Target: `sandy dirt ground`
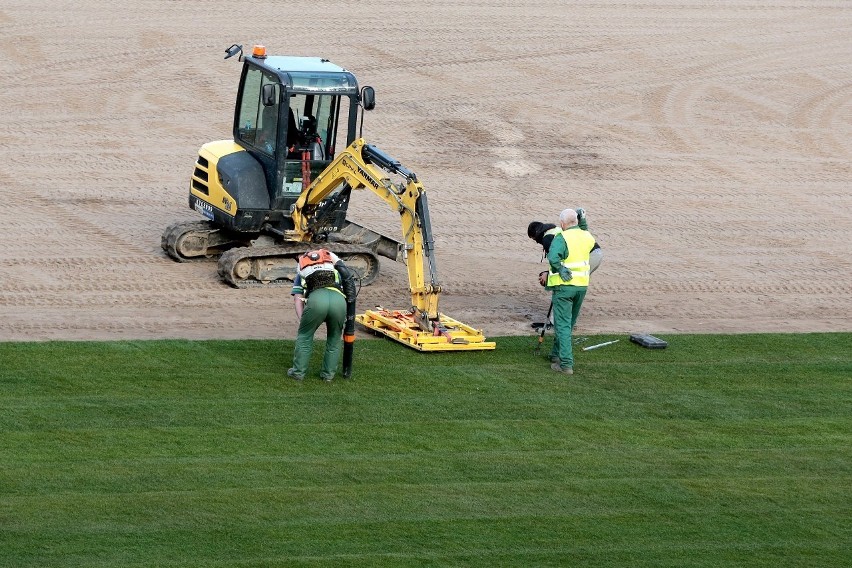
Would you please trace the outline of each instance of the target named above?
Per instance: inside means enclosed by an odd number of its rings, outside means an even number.
[[[531,334],[530,323],[544,318],[550,300],[535,278],[543,266],[539,247],[525,235],[530,220],[554,221],[562,208],[583,205],[606,257],[593,278],[578,333],[791,332],[852,331],[852,6],[848,0],[567,2],[563,0],[452,0],[180,1],[23,0],[0,3],[0,176],[3,210],[0,238],[0,340],[195,338],[293,338],[296,324],[288,289],[237,290],[219,282],[215,262],[175,263],[160,250],[160,232],[173,221],[201,219],[187,207],[188,181],[200,145],[229,137],[240,63],[223,59],[227,45],[263,43],[275,54],[322,56],[349,69],[377,91],[378,108],[367,116],[364,137],[417,172],[429,195],[443,295],[440,310],[493,336]],[[406,308],[409,304],[405,267],[384,260],[380,278],[360,293],[360,307]],[[369,192],[354,196],[350,218],[387,234],[399,235],[397,216]]]

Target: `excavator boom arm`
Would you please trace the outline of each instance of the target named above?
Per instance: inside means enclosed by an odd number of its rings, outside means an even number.
[[[348,188],[355,190],[367,188],[400,214],[405,250],[403,254],[408,270],[411,299],[420,327],[426,330],[430,329],[430,322],[439,320],[438,299],[441,289],[438,279],[433,240],[425,191],[415,174],[376,147],[366,144],[364,139],[357,139],[348,147],[304,190],[295,204],[292,213],[295,228],[288,237],[304,241],[310,240],[312,236],[311,222],[321,202],[336,192]],[[393,183],[386,173],[402,176],[404,182]]]

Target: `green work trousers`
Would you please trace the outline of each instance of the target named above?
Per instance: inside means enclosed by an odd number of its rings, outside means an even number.
[[[345,323],[347,309],[345,296],[338,291],[327,288],[321,288],[311,292],[305,306],[300,322],[296,341],[293,367],[298,375],[305,376],[313,348],[313,342],[314,334],[324,321],[326,325],[327,340],[321,368],[321,376],[324,380],[333,378],[339,362],[343,342],[342,337],[342,331]]]
[[[573,368],[574,364],[572,345],[572,330],[579,316],[582,304],[587,291],[587,287],[573,286],[558,286],[553,290],[552,301],[555,338],[551,352],[551,359],[557,358],[562,368]]]

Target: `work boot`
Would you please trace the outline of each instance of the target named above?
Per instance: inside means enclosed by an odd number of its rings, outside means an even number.
[[[556,362],[551,365],[551,368],[553,371],[569,375],[573,375],[573,368],[569,367],[565,367],[563,368],[559,362]]]
[[[304,375],[297,373],[296,369],[295,368],[291,368],[287,370],[287,375],[297,381],[301,381],[304,379]]]

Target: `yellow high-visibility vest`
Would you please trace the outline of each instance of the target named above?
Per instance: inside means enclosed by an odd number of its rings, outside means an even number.
[[[566,281],[557,273],[550,271],[547,280],[547,287],[566,285],[587,287],[589,283],[590,269],[590,253],[595,243],[595,239],[590,232],[575,227],[560,232],[565,241],[569,255],[563,260],[561,264],[571,270],[572,276],[571,280]]]

